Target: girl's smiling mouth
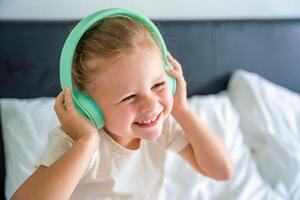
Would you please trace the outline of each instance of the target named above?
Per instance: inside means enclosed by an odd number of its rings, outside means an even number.
[[[157,116],[152,119],[146,121],[142,121],[134,122],[133,124],[139,127],[145,128],[155,126],[159,121],[161,117],[162,113],[161,111]]]

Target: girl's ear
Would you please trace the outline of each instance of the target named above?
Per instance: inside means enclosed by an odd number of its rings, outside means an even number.
[[[103,113],[97,104],[95,100],[85,93],[79,90],[75,89],[74,91],[73,89],[73,100],[75,108],[77,109],[79,113],[88,118],[96,127],[98,129],[103,127],[105,121]]]

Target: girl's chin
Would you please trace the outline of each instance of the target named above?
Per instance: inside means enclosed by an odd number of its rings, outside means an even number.
[[[142,138],[146,140],[150,140],[153,141],[159,138],[161,134],[162,131],[161,130],[159,131],[155,131],[145,134],[143,134]]]
[[[136,128],[135,130],[137,135],[141,138],[147,140],[155,140],[160,137],[160,136],[162,132],[162,129],[163,127],[161,122],[159,125],[158,123],[155,127],[147,128],[149,129],[145,128]]]

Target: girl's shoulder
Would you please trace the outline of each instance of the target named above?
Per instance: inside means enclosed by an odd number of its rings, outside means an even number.
[[[184,133],[184,131],[180,125],[172,115],[169,115],[165,121],[163,127],[161,138],[166,149],[173,150],[171,151],[177,152],[189,143]]]
[[[51,141],[65,141],[69,143],[73,144],[75,143],[73,139],[59,126],[56,127],[49,132],[48,137],[48,142]]]

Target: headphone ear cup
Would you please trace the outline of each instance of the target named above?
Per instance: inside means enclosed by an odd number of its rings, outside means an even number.
[[[170,89],[172,93],[172,95],[175,95],[176,91],[176,86],[177,82],[176,84],[176,79],[173,77],[169,75],[167,75],[167,77],[170,87]]]
[[[167,75],[167,77],[169,84],[172,95],[175,95],[176,91],[177,83],[176,79],[172,76],[171,75]],[[170,69],[172,69],[172,68],[167,58],[165,56],[164,58],[164,67],[166,71]]]
[[[105,122],[103,113],[95,101],[89,96],[85,93],[77,89],[74,89],[72,93],[72,94],[74,105],[77,111],[82,115],[88,118],[96,127],[98,129],[103,127]]]

